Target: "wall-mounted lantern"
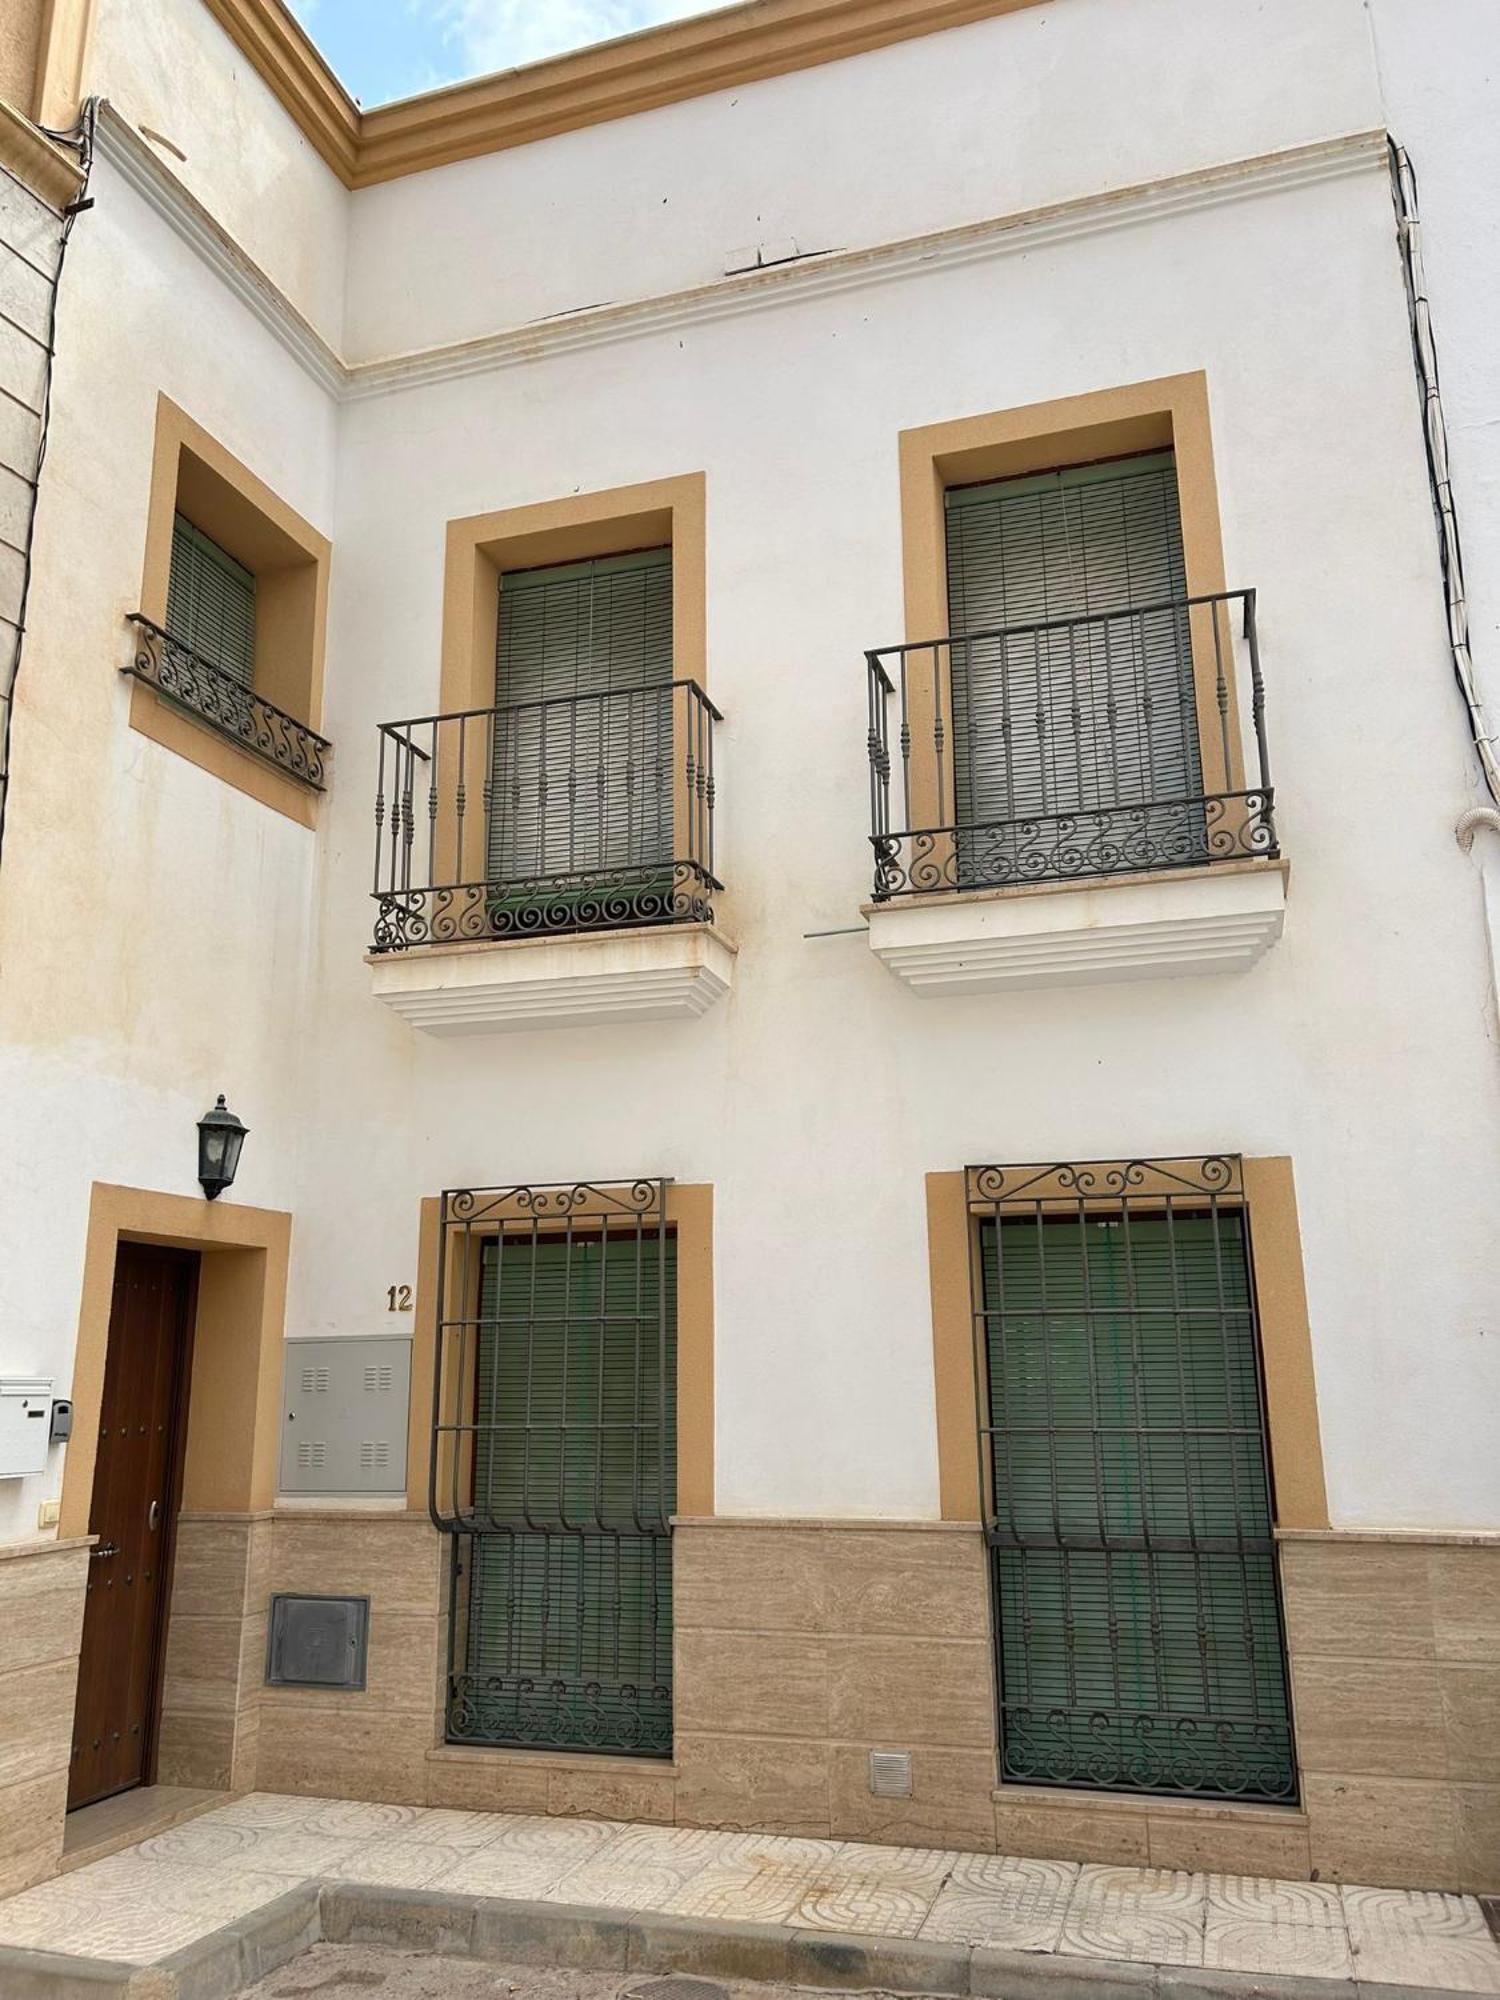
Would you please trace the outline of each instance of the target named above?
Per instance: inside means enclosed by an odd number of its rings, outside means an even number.
[[[206,1198],[212,1201],[233,1183],[247,1129],[235,1114],[227,1109],[224,1094],[219,1094],[215,1107],[198,1121],[198,1177]]]

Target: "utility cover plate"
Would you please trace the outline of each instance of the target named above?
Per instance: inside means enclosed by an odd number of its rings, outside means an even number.
[[[363,1690],[366,1684],[369,1598],[277,1594],[271,1598],[266,1684],[270,1686],[315,1687]]]

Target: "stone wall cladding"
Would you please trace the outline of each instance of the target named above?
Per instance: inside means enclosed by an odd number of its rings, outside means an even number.
[[[1285,1537],[1282,1560],[1303,1795],[1300,1810],[998,1785],[989,1602],[983,1541],[970,1526],[688,1521],[675,1529],[676,1747],[672,1763],[443,1744],[447,1550],[423,1514],[291,1510],[251,1517],[185,1517],[179,1533],[162,1736],[163,1780],[511,1812],[561,1814],[1281,1877],[1494,1893],[1500,1877],[1500,1538],[1331,1535]],[[358,1693],[263,1688],[266,1605],[272,1590],[368,1593],[372,1601],[368,1689]],[[913,1797],[893,1801],[870,1796],[868,1758],[874,1748],[911,1751]],[[41,1768],[11,1775],[0,1744],[0,1784],[47,1784]],[[52,1783],[65,1787],[67,1717],[62,1718]]]
[[[55,1874],[61,1854],[69,1772],[73,1716],[89,1554],[86,1540],[13,1544],[0,1549],[0,1809],[0,1894],[9,1894]]]

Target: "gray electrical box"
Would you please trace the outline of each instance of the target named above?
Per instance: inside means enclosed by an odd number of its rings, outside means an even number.
[[[409,1337],[370,1337],[295,1339],[286,1341],[280,1481],[280,1490],[287,1495],[349,1496],[402,1495],[405,1491],[411,1344]]]

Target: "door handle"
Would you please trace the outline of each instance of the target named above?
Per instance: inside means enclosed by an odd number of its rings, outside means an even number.
[[[160,1518],[160,1502],[152,1499],[148,1509],[148,1530],[154,1532],[158,1526]]]
[[[96,1561],[111,1557],[119,1553],[119,1545],[109,1542],[100,1542],[90,1552],[90,1561]]]

